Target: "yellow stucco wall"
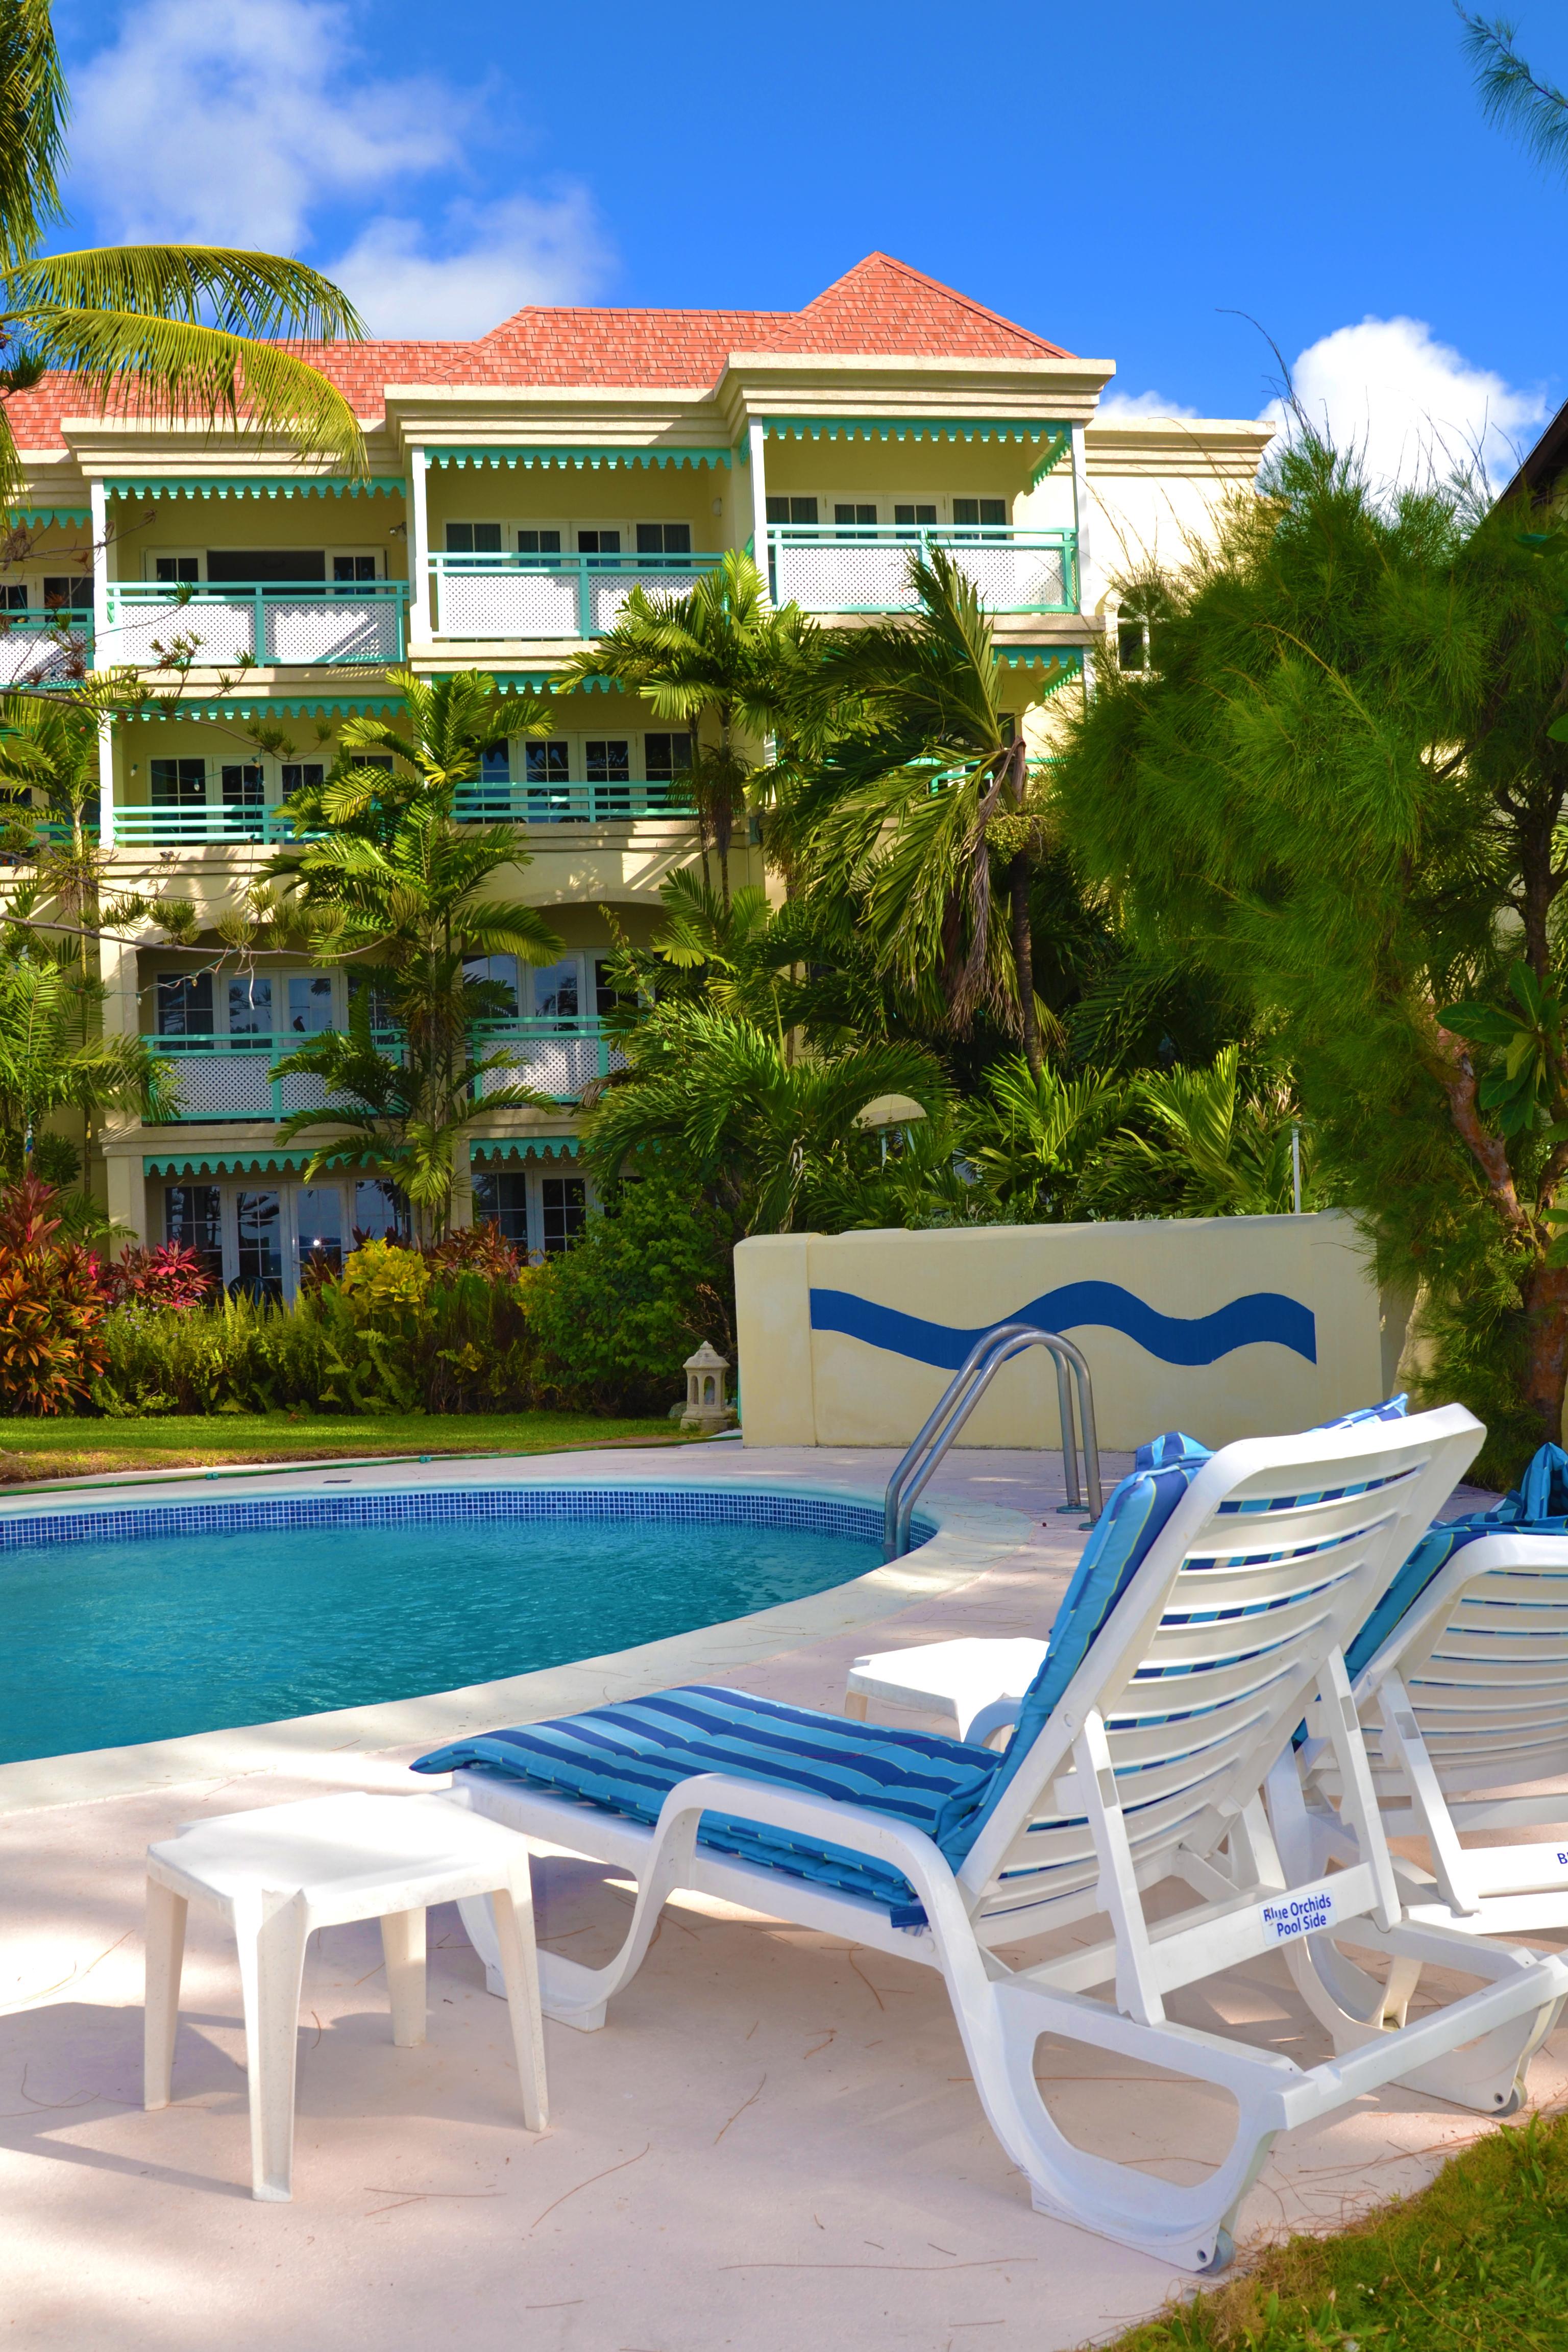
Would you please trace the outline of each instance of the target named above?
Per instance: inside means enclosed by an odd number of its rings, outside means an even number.
[[[1175,1330],[1152,1329],[1148,1346],[1101,1321],[1061,1321],[1090,1362],[1100,1444],[1119,1451],[1175,1426],[1211,1444],[1302,1427],[1378,1399],[1393,1389],[1405,1328],[1400,1305],[1380,1297],[1365,1245],[1349,1218],[1337,1211],[1315,1215],[773,1237],[748,1240],[736,1250],[737,1325],[745,1443],[749,1444],[906,1445],[952,1379],[952,1370],[901,1351],[908,1345],[932,1350],[945,1334],[954,1367],[975,1335],[1070,1284],[1112,1285],[1132,1303],[1176,1323]],[[1034,1349],[999,1374],[960,1441],[972,1445],[1037,1446],[1060,1444],[1054,1366],[1044,1349]],[[1173,1363],[1152,1349],[1202,1354],[1226,1335],[1182,1331],[1238,1301],[1262,1297],[1252,1312],[1261,1328],[1307,1337],[1316,1360],[1277,1339],[1252,1339],[1201,1364]],[[865,1320],[844,1298],[942,1328],[935,1337],[881,1325],[885,1346],[822,1325],[830,1320]]]

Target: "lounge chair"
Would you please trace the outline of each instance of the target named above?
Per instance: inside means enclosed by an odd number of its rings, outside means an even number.
[[[1433,1528],[1349,1653],[1354,1692],[1385,1836],[1425,1840],[1431,1868],[1396,1855],[1394,1866],[1408,1916],[1477,1937],[1568,1929],[1568,1533],[1492,1531],[1474,1521]],[[1316,1706],[1310,1708],[1294,1769],[1276,1773],[1269,1796],[1280,1845],[1300,1859],[1356,1859],[1360,1845]],[[1485,1832],[1548,1826],[1559,1832],[1544,1843],[1472,1842]],[[1342,2001],[1359,1990],[1339,1956],[1321,1955]]]
[[[629,1935],[616,1959],[599,1970],[542,1953],[541,1994],[548,2014],[591,2031],[641,1962],[668,1895],[686,1886],[942,1970],[986,2116],[1041,2210],[1197,2271],[1228,2260],[1231,2220],[1279,2131],[1311,2123],[1395,2079],[1494,2114],[1516,2103],[1524,2065],[1568,1995],[1565,1963],[1404,1918],[1341,1651],[1480,1445],[1481,1426],[1460,1407],[1408,1420],[1237,1444],[1203,1462],[1149,1471],[1136,1503],[1140,1534],[1061,1615],[1005,1754],[710,1689],[679,1690],[451,1744],[416,1769],[455,1772],[453,1797],[527,1836],[625,1868],[639,1884]],[[1481,1989],[1396,2030],[1383,2018],[1343,2021],[1349,2051],[1319,2066],[1168,2016],[1170,1996],[1305,1935],[1352,1926],[1356,1940],[1401,1966],[1441,1965],[1482,1980]],[[1034,2074],[1036,2045],[1051,2033],[1222,2085],[1237,2102],[1236,2137],[1224,2161],[1203,2183],[1178,2186],[1071,2145],[1050,2119]],[[1260,1792],[1315,1691],[1361,1844],[1353,1863],[1314,1878],[1291,1878],[1280,1865]],[[997,1953],[1101,1915],[1106,1937],[1015,1967]],[[1191,1899],[1179,1913],[1149,1906],[1152,1891],[1173,1881]]]

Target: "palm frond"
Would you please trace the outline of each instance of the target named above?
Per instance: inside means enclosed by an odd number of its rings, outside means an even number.
[[[303,342],[362,341],[367,331],[349,298],[325,276],[301,263],[264,253],[195,245],[107,247],[28,258],[0,272],[0,298],[9,307],[68,311],[105,311],[160,320],[216,322],[237,335],[263,338],[284,337]]]
[[[32,252],[48,224],[60,215],[58,176],[65,161],[64,129],[68,102],[64,75],[52,28],[50,0],[9,0],[0,14],[0,263],[10,263]]]
[[[106,408],[111,400],[128,401],[151,416],[178,422],[215,420],[289,438],[301,450],[322,453],[351,476],[363,478],[369,470],[363,432],[348,399],[323,373],[284,348],[189,320],[158,320],[135,311],[83,310],[39,303],[26,314],[29,342],[56,367],[78,375],[85,395]]]

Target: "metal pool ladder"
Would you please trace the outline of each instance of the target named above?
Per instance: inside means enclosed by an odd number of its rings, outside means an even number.
[[[1089,1513],[1098,1519],[1103,1506],[1091,1379],[1087,1360],[1076,1345],[1058,1335],[1022,1322],[996,1326],[981,1336],[898,1465],[888,1485],[885,1502],[884,1558],[889,1561],[909,1552],[912,1513],[917,1499],[1002,1365],[1033,1346],[1044,1347],[1055,1359],[1068,1508],[1082,1508],[1069,1366],[1077,1382]]]

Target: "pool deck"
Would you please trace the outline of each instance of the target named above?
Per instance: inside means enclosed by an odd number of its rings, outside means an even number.
[[[981,2116],[939,1977],[921,1968],[696,1897],[672,1905],[641,1972],[594,2036],[546,2023],[553,2122],[537,2141],[521,2130],[506,2019],[450,1909],[431,1915],[429,2041],[420,2051],[392,2049],[375,1924],[330,1930],[311,1944],[304,1982],[294,2202],[262,2206],[249,2199],[242,2039],[232,1946],[193,1912],[172,2106],[150,2116],[140,2109],[142,1853],[181,1822],[343,1787],[416,1790],[405,1766],[435,1734],[374,1742],[383,1725],[319,1717],[271,1746],[242,1733],[167,1744],[127,1793],[95,1794],[66,1779],[0,1788],[0,2344],[37,2352],[434,2352],[801,2351],[951,2352],[975,2342],[1050,2352],[1106,2337],[1191,2285],[1162,2263],[1038,2216]],[[976,1529],[980,1573],[879,1591],[873,1622],[775,1621],[700,1661],[756,1693],[837,1710],[855,1654],[963,1633],[1043,1633],[1083,1542],[1050,1457],[977,1451],[950,1455],[930,1495]],[[1280,2144],[1243,2210],[1241,2239],[1327,2225],[1428,2178],[1444,2156],[1488,2127],[1483,2119],[1394,2088]],[[1098,2053],[1068,2047],[1042,2065],[1054,2113],[1074,2137],[1182,2178],[1218,2151],[1225,2118],[1205,2093]],[[753,1452],[722,1444],[677,1452],[531,1458],[528,1475],[696,1480],[775,1478],[876,1491],[893,1462],[880,1452]],[[542,1939],[588,1961],[609,1957],[631,1903],[616,1872],[554,1857],[537,1873]],[[1324,2052],[1275,1956],[1172,2004],[1184,2021],[1227,2021],[1306,2061]],[[1541,2105],[1568,2096],[1568,2031],[1534,2060],[1531,2090]],[[592,1703],[595,1674],[569,1668],[571,1705]],[[626,1665],[596,1688],[658,1685]]]

